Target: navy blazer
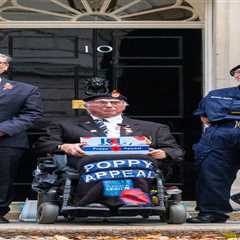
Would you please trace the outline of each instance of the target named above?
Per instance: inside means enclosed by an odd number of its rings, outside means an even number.
[[[38,88],[32,85],[21,82],[13,81],[6,79],[2,78],[0,85],[0,132],[6,133],[6,135],[0,137],[0,147],[5,147],[28,148],[28,140],[26,130],[32,126],[35,121],[41,117],[43,111],[41,98],[39,93]]]
[[[36,149],[39,154],[53,153],[57,153],[57,146],[64,143],[75,143],[80,142],[80,137],[93,136],[104,136],[102,129],[98,128],[92,118],[88,115],[86,116],[79,116],[79,118],[60,121],[60,122],[51,124],[47,129],[46,134],[40,138],[36,144]],[[150,138],[152,142],[150,147],[156,148],[160,148],[166,152],[171,159],[179,161],[183,159],[184,152],[180,146],[176,142],[175,138],[171,134],[167,125],[157,123],[153,122],[133,119],[123,116],[123,121],[121,131],[121,136],[138,136],[143,135]]]

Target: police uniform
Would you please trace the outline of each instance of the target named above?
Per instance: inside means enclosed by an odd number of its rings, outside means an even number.
[[[195,155],[195,160],[198,176],[196,185],[197,203],[197,208],[199,211],[199,216],[196,218],[188,221],[192,223],[203,222],[224,222],[229,217],[225,214],[233,210],[229,202],[231,186],[236,176],[240,163],[239,159],[240,153],[240,87],[231,87],[210,91],[208,95],[202,99],[197,110],[193,114],[197,116],[207,117],[210,124],[204,131],[199,142],[193,146],[193,148]],[[204,218],[204,216],[209,216],[211,217]]]

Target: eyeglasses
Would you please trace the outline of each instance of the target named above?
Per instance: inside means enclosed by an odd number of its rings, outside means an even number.
[[[124,101],[93,101],[90,103],[98,105],[105,106],[109,104],[111,104],[113,106],[118,106],[124,103],[122,102]]]
[[[8,64],[7,62],[1,62],[0,60],[0,63],[1,65]]]

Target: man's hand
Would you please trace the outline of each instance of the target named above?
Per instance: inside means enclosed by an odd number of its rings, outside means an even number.
[[[61,145],[61,149],[60,149],[61,151],[66,153],[67,155],[71,155],[77,157],[81,157],[85,155],[86,155],[84,151],[81,148],[82,145],[84,145],[84,143],[78,143],[74,144],[63,144]]]
[[[203,116],[200,117],[202,123],[206,125],[209,125],[210,124],[208,118]]]
[[[156,159],[165,159],[167,156],[166,152],[160,149],[156,149],[150,148],[150,153],[149,151],[148,155]]]

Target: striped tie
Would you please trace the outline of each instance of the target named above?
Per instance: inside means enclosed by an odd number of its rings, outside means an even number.
[[[107,136],[108,132],[107,126],[104,124],[104,121],[108,121],[104,119],[95,119],[94,121],[98,127],[99,128],[101,129],[105,136]]]

